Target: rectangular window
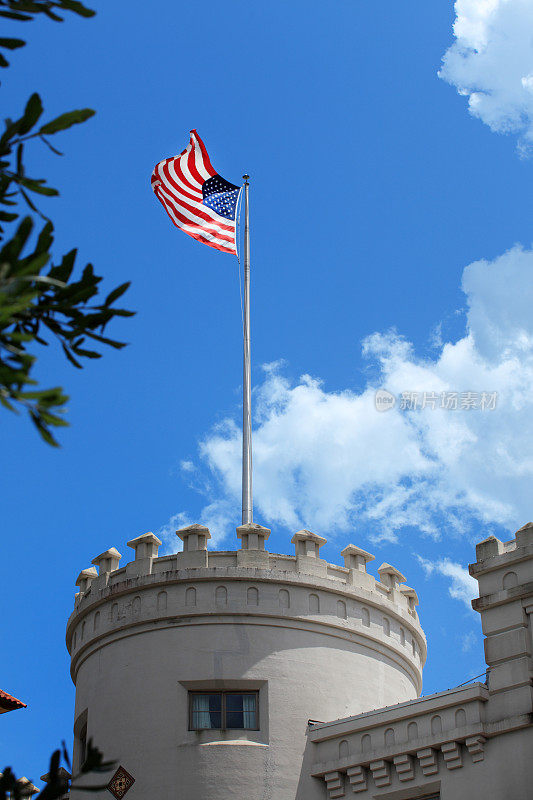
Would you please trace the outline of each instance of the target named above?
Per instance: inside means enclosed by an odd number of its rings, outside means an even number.
[[[189,692],[189,730],[216,729],[241,729],[258,730],[258,692],[238,692],[226,691],[224,692]]]

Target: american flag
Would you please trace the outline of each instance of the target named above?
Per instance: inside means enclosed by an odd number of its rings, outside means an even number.
[[[165,159],[157,164],[151,176],[151,184],[154,192],[163,205],[173,223],[189,235],[213,248],[236,255],[236,213],[240,188],[228,182],[213,169],[204,144],[194,128],[190,133],[189,146],[178,156]]]

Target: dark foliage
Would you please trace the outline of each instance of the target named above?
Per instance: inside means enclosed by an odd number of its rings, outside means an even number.
[[[83,17],[91,17],[95,15],[94,11],[85,7],[82,3],[75,0],[0,0],[0,17],[23,22],[32,20],[36,14],[42,14],[55,21],[62,22],[63,18],[58,12],[71,11]],[[13,50],[25,46],[26,41],[16,38],[0,38],[0,68],[9,66],[6,56],[5,50]]]
[[[85,761],[78,774],[72,777],[72,785],[77,791],[96,792],[106,788],[108,781],[93,783],[81,786],[76,784],[76,780],[82,776],[109,772],[116,767],[116,762],[104,761],[102,752],[89,741],[87,747],[87,753]],[[47,783],[38,795],[33,795],[34,800],[58,800],[68,793],[71,780],[66,777],[64,772],[61,768],[61,750],[56,750],[51,756]],[[0,800],[6,800],[10,798],[18,800],[31,796],[27,789],[15,776],[10,767],[6,767],[0,780]],[[70,760],[63,741],[62,752],[63,758],[69,770],[71,770]]]
[[[68,398],[60,387],[41,389],[30,375],[37,357],[30,349],[34,344],[47,345],[50,339],[58,341],[67,359],[77,368],[82,368],[82,359],[100,358],[102,353],[92,348],[101,344],[121,349],[125,344],[103,335],[107,325],[115,316],[129,316],[134,313],[114,306],[130,284],[125,283],[110,292],[104,301],[94,302],[102,278],[94,274],[92,264],[87,264],[79,277],[75,277],[76,249],[71,250],[57,263],[52,263],[53,223],[37,208],[35,195],[56,196],[59,192],[43,179],[27,176],[24,164],[25,147],[37,139],[59,156],[60,152],[48,138],[88,119],[96,112],[87,108],[70,111],[42,125],[43,104],[35,92],[27,102],[22,116],[16,120],[6,119],[4,132],[0,137],[0,243],[10,234],[0,251],[0,405],[9,410],[26,409],[43,439],[51,445],[58,445],[50,429],[68,424],[62,415]],[[75,0],[0,0],[0,16],[23,22],[32,20],[36,14],[43,14],[55,21],[63,21],[58,12],[71,11],[83,17],[93,16],[94,12]],[[9,66],[3,52],[26,45],[24,40],[0,38],[0,67]],[[20,217],[20,202],[44,220],[44,225],[31,245],[35,223],[31,216]]]

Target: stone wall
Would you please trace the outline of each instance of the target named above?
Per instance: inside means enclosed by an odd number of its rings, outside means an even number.
[[[377,579],[365,571],[372,555],[352,545],[343,551],[345,566],[331,565],[318,556],[324,539],[304,530],[294,535],[295,556],[271,554],[264,549],[269,530],[253,524],[239,527],[240,550],[217,552],[207,551],[208,529],[196,525],[178,532],[185,549],[176,555],[157,557],[159,539],[148,533],[128,543],[135,551],[135,560],[120,568],[120,554],[113,547],[93,560],[100,572],[92,568],[80,572],[74,610],[67,625],[67,640],[76,695],[74,759],[78,758],[81,728],[110,757],[115,757],[135,780],[126,800],[148,797],[155,782],[160,800],[195,797],[222,800],[243,796],[250,800],[312,800],[322,796],[322,783],[311,776],[304,763],[308,719],[328,719],[419,696],[427,644],[416,613],[416,592],[401,583],[403,576],[388,563],[380,566]],[[188,691],[209,689],[255,690],[259,693],[260,730],[188,730]],[[83,797],[73,789],[72,800]]]
[[[363,800],[382,797],[397,800],[435,795],[444,800],[468,800],[479,797],[489,800],[525,800],[531,797],[533,782],[532,663],[533,563],[533,523],[518,530],[514,539],[505,543],[491,536],[476,547],[477,563],[470,565],[470,573],[479,581],[480,597],[471,604],[481,614],[487,666],[487,682],[474,684],[365,714],[309,726],[308,756],[312,762],[310,769],[313,776],[323,782],[323,797],[339,798],[358,794]]]

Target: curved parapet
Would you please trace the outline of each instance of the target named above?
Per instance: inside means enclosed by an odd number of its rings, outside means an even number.
[[[76,686],[76,720],[83,720],[83,735],[92,737],[107,755],[117,757],[136,781],[132,796],[149,796],[149,763],[161,763],[163,785],[174,785],[177,774],[187,775],[185,796],[207,797],[216,800],[245,795],[250,800],[295,798],[308,719],[332,719],[419,696],[427,645],[415,609],[416,593],[398,583],[399,572],[389,567],[383,582],[365,572],[371,555],[352,545],[344,550],[345,567],[328,563],[318,556],[325,540],[306,530],[294,536],[295,556],[268,553],[264,548],[270,530],[257,525],[239,527],[240,551],[207,551],[208,529],[195,525],[177,532],[185,547],[181,553],[157,557],[160,541],[150,533],[129,541],[137,558],[121,568],[114,547],[95,560],[101,568],[98,577],[85,569],[67,629],[67,645],[71,658],[71,673]],[[200,731],[191,710],[191,694],[234,694],[240,692],[257,699],[255,727],[233,729],[223,721]],[[264,793],[264,772],[270,774],[271,794]],[[142,729],[143,746],[139,751],[139,734]]]

